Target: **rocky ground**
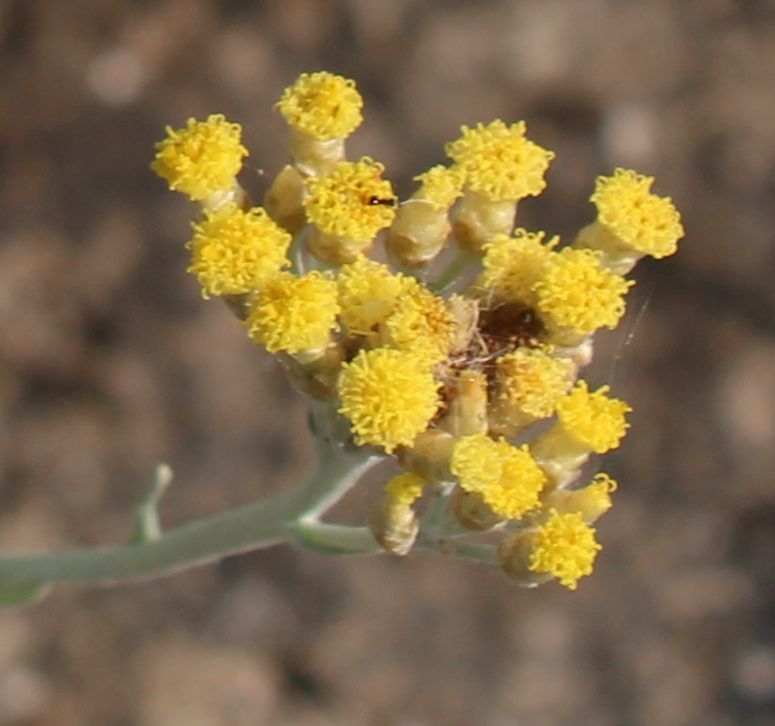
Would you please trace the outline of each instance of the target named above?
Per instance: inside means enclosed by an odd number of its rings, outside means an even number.
[[[14,726],[382,725],[386,726],[775,725],[775,322],[773,204],[775,189],[775,6],[766,0],[656,0],[346,1],[84,0],[4,0],[0,9],[0,545],[7,551],[116,542],[130,534],[130,510],[159,460],[170,461],[178,477],[162,508],[169,524],[244,502],[293,482],[310,464],[303,405],[271,360],[257,351],[219,303],[203,301],[184,267],[190,208],[149,172],[148,161],[165,125],[219,111],[244,124],[252,169],[276,171],[284,161],[284,127],[271,105],[299,72],[324,68],[355,78],[366,99],[366,120],[350,149],[382,160],[401,191],[411,190],[411,176],[442,159],[442,147],[464,122],[526,119],[532,137],[557,152],[544,196],[521,206],[521,223],[569,237],[592,217],[588,198],[595,175],[622,165],[654,175],[684,214],[687,235],[678,257],[639,267],[627,325],[601,340],[595,374],[635,407],[629,439],[604,465],[621,481],[614,508],[598,528],[605,547],[596,572],[574,594],[554,584],[527,592],[487,569],[441,557],[334,559],[277,548],[145,585],[107,590],[59,589],[35,608],[0,613],[0,724]],[[251,171],[246,182],[260,192],[267,182]]]

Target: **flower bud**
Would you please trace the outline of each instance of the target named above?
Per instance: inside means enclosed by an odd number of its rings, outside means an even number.
[[[344,359],[344,352],[340,343],[331,343],[323,348],[303,355],[298,353],[294,356],[284,353],[278,353],[277,357],[284,366],[293,385],[301,391],[319,400],[328,400],[336,398],[336,386],[342,363]]]
[[[302,201],[304,193],[304,180],[294,166],[286,165],[273,181],[264,198],[264,206],[271,218],[279,225],[294,234],[302,229],[306,221]]]
[[[455,440],[453,436],[446,432],[435,429],[428,429],[417,436],[411,446],[403,446],[397,451],[398,458],[403,468],[418,475],[429,482],[440,482],[451,481],[453,477],[449,469],[450,460]]]
[[[472,370],[463,370],[458,375],[451,387],[452,390],[448,393],[448,412],[439,423],[439,427],[456,437],[473,435],[479,433],[487,433],[487,382],[484,373]]]
[[[397,555],[403,556],[409,553],[418,535],[419,525],[417,517],[411,506],[421,494],[426,481],[412,473],[405,473],[393,477],[386,486],[384,494],[377,507],[373,510],[369,520],[369,527],[377,542],[387,550]]]
[[[555,490],[548,493],[543,499],[544,512],[554,509],[561,514],[578,512],[586,524],[592,524],[612,507],[611,494],[617,487],[617,483],[605,473],[599,473],[594,478],[592,482],[581,488],[573,490]]]
[[[545,583],[553,578],[549,573],[538,573],[530,570],[530,560],[536,536],[534,531],[529,530],[514,533],[502,539],[498,545],[497,551],[502,570],[519,584],[524,587],[532,588]]]
[[[451,508],[458,522],[466,529],[479,532],[490,530],[504,522],[505,518],[495,513],[478,492],[468,492],[457,486],[451,497]]]
[[[441,209],[427,200],[410,199],[398,207],[396,217],[389,231],[386,244],[389,255],[400,265],[406,267],[418,267],[436,257],[446,245],[451,227],[446,209]]]
[[[457,240],[462,246],[470,251],[478,254],[482,252],[483,245],[497,235],[509,235],[514,227],[516,212],[516,203],[512,200],[504,200],[494,201],[482,194],[470,190],[465,193],[454,217],[452,225]]]

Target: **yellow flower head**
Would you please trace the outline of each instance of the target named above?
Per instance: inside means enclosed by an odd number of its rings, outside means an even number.
[[[197,121],[193,118],[188,118],[185,129],[166,128],[167,138],[157,143],[155,158],[151,165],[153,171],[168,182],[170,189],[184,193],[195,201],[204,199],[213,193],[230,189],[248,151],[241,143],[241,128],[239,124],[229,122],[221,115],[211,115],[204,121]]]
[[[425,480],[413,473],[403,473],[392,478],[385,486],[385,491],[392,503],[398,505],[408,506],[412,504],[421,496],[423,488],[425,484]]]
[[[452,473],[458,476],[462,488],[469,491],[482,493],[486,489],[499,481],[501,474],[501,459],[507,451],[508,444],[501,440],[497,442],[482,433],[460,438],[455,441],[450,467]]]
[[[590,450],[600,454],[616,448],[624,436],[629,425],[625,420],[625,415],[633,409],[622,400],[608,397],[609,386],[603,386],[594,392],[590,392],[586,381],[580,380],[570,393],[560,399],[556,404],[557,414],[562,427],[572,436]]]
[[[384,326],[384,339],[388,346],[414,353],[427,361],[431,365],[446,359],[454,340],[456,321],[446,301],[430,292],[426,287],[416,283],[406,285],[393,313],[386,320]]]
[[[461,138],[446,145],[445,152],[465,174],[467,187],[475,192],[481,193],[492,201],[516,201],[524,197],[538,195],[545,187],[544,175],[555,153],[544,149],[525,137],[526,126],[523,121],[507,126],[502,120],[496,120],[487,125],[479,124],[473,129],[463,125]]]
[[[340,162],[329,174],[309,179],[304,205],[308,221],[325,234],[350,240],[363,240],[367,245],[380,230],[390,225],[395,215],[395,209],[391,205],[378,203],[382,200],[393,200],[395,196],[390,182],[381,178],[385,166],[365,156],[357,162]]]
[[[451,472],[458,477],[460,486],[464,491],[479,494],[495,513],[507,518],[517,518],[539,504],[539,495],[545,484],[545,476],[525,447],[515,447],[503,440],[495,441],[483,433],[457,439],[454,446],[450,466]]]
[[[399,297],[413,279],[392,273],[388,267],[364,256],[360,256],[354,262],[341,266],[338,277],[339,302],[342,310],[341,320],[352,334],[366,335],[372,332],[394,311]]]
[[[205,221],[193,224],[194,237],[187,245],[192,254],[188,272],[196,276],[203,290],[203,295],[237,295],[246,293],[258,287],[262,279],[290,264],[285,255],[292,236],[270,219],[264,209],[258,207],[244,212],[232,203],[215,211],[205,210]]]
[[[602,327],[614,328],[625,311],[624,295],[633,283],[601,266],[599,253],[585,249],[566,248],[548,258],[540,279],[535,286],[537,309],[546,323],[551,327],[572,330],[581,335],[587,335]]]
[[[425,362],[416,356],[406,352],[383,348],[363,350],[348,364],[343,365],[338,387],[341,404],[340,412],[348,418],[357,444],[381,446],[390,454],[399,446],[411,444],[417,435],[426,429],[437,410],[440,402],[438,394],[439,387]]]
[[[661,197],[650,192],[654,178],[640,175],[633,171],[618,168],[611,177],[598,176],[591,200],[598,209],[598,221],[612,232],[620,242],[638,252],[660,258],[673,254],[677,249],[677,242],[684,234],[679,213],[669,197]]]
[[[353,80],[322,71],[310,74],[303,73],[293,85],[285,89],[276,106],[291,127],[310,136],[322,140],[348,137],[361,123],[363,102]]]
[[[548,519],[537,531],[529,563],[529,569],[534,572],[550,574],[558,579],[561,584],[572,590],[576,590],[578,578],[591,574],[597,553],[602,547],[595,539],[595,529],[586,524],[579,513],[560,514],[554,509]]]
[[[441,165],[436,165],[425,172],[414,177],[415,181],[421,182],[421,186],[412,198],[427,201],[440,210],[444,210],[450,208],[456,199],[462,195],[462,189],[465,179],[463,172],[457,168],[452,168]]]
[[[523,347],[496,359],[496,377],[500,398],[510,405],[527,414],[536,418],[545,418],[553,414],[556,403],[570,387],[570,374],[573,366],[569,360],[555,357],[547,349]]]
[[[336,282],[318,272],[311,272],[300,278],[285,272],[281,272],[265,280],[253,299],[246,323],[251,337],[254,341],[264,345],[270,353],[282,351],[292,354],[323,348],[329,341],[331,332],[336,328],[336,318],[339,312]]]
[[[498,235],[484,245],[483,272],[479,279],[482,286],[494,292],[497,297],[510,301],[532,304],[534,300],[534,289],[543,272],[544,267],[559,241],[559,237],[554,237],[547,243],[543,243],[545,232],[530,233],[519,227],[512,237],[505,235]]]

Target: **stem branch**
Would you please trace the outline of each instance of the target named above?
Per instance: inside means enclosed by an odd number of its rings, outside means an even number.
[[[364,471],[378,461],[377,457],[349,457],[335,446],[321,447],[319,468],[308,480],[273,497],[189,523],[152,538],[116,546],[58,552],[0,556],[0,593],[16,588],[57,583],[111,584],[157,577],[243,552],[260,549],[283,542],[325,550],[354,553],[375,551],[375,542],[359,528],[323,524],[317,520],[318,516],[342,497],[358,480]]]

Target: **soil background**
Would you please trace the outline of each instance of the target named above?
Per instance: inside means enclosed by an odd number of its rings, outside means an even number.
[[[278,547],[151,583],[113,589],[59,588],[34,608],[0,613],[0,724],[11,726],[168,726],[251,725],[500,726],[775,725],[775,214],[775,3],[765,0],[577,0],[392,0],[242,2],[205,0],[4,0],[0,5],[0,547],[9,552],[121,542],[132,532],[131,511],[160,460],[172,464],[177,477],[161,508],[168,526],[245,502],[293,482],[311,466],[304,403],[217,301],[204,302],[185,268],[191,206],[148,171],[163,126],[218,112],[242,123],[251,153],[245,183],[260,192],[285,160],[285,129],[272,104],[300,72],[327,69],[356,79],[366,101],[365,122],[349,143],[351,157],[368,154],[382,161],[403,195],[412,190],[411,176],[443,160],[443,146],[465,122],[526,119],[531,137],[557,153],[544,195],[520,206],[520,224],[570,237],[593,217],[588,199],[596,175],[623,165],[656,176],[658,192],[674,197],[688,232],[677,257],[639,266],[626,324],[600,339],[595,377],[633,405],[632,430],[622,449],[602,464],[621,481],[614,508],[598,526],[603,548],[595,574],[572,593],[555,584],[527,592],[489,569],[440,556],[333,558]]]

